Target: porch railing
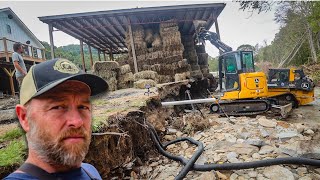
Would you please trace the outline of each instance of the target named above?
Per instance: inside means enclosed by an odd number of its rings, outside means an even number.
[[[23,45],[25,51],[24,52],[22,55],[25,61],[26,60],[40,62],[44,61],[45,59],[45,49],[38,48],[30,45],[19,42]],[[13,45],[18,41],[14,41],[4,37],[0,39],[0,57],[6,57],[6,61],[10,62],[9,61],[9,57],[11,57],[13,52]]]

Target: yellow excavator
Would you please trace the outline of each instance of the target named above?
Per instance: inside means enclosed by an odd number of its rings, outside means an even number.
[[[256,72],[254,65],[253,51],[232,51],[232,48],[220,41],[216,33],[200,28],[197,34],[197,43],[203,44],[205,41],[209,41],[223,53],[219,57],[219,79],[218,83],[220,94],[221,94],[217,101],[210,106],[210,111],[216,113],[239,116],[237,115],[253,115],[262,113],[274,108],[280,109],[283,117],[285,117],[292,107],[295,107],[309,103],[314,100],[314,85],[311,79],[307,78],[304,74],[302,70],[288,69],[270,69],[268,79],[264,72]],[[285,74],[287,78],[281,79]],[[300,77],[295,79],[295,76],[299,76]]]

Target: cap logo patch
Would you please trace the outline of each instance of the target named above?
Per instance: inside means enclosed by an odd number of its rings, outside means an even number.
[[[53,69],[58,71],[64,73],[74,74],[79,73],[80,70],[78,69],[76,65],[75,65],[69,61],[65,59],[61,59],[57,60],[53,68]]]

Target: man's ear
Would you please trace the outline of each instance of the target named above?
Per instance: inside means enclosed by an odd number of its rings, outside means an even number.
[[[27,108],[24,106],[19,104],[15,106],[17,107],[15,108],[17,116],[21,125],[25,132],[28,132],[29,130],[29,125],[27,115]]]

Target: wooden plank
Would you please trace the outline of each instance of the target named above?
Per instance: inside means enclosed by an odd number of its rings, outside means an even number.
[[[53,33],[53,28],[52,24],[48,24],[49,26],[49,35],[50,39],[51,53],[51,59],[54,59],[55,55],[54,57],[55,52],[54,54],[54,48]]]
[[[127,18],[129,23],[128,28],[129,26],[129,31],[130,41],[132,49],[132,52],[134,64],[135,73],[138,73],[137,61],[135,51],[133,36],[132,30],[131,23],[129,18]]]
[[[83,46],[83,42],[84,41],[80,40],[80,48],[82,63],[83,67],[83,71],[87,72],[86,71],[85,63],[84,59]]]
[[[4,48],[6,60],[6,62],[10,62],[8,51],[7,45],[7,41],[5,37],[3,37]]]
[[[14,97],[15,93],[14,82],[13,78],[15,71],[16,70],[11,71],[11,70],[4,67],[3,68],[4,72],[9,76],[9,80],[10,84],[11,93]]]
[[[91,70],[93,67],[93,60],[92,55],[91,46],[88,45],[89,52],[90,58]]]

